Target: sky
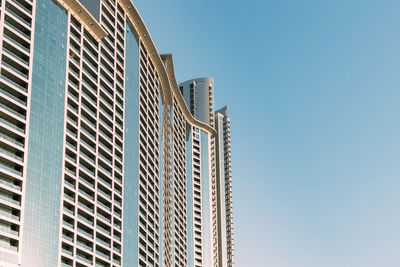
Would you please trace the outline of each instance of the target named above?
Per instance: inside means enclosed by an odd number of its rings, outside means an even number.
[[[215,78],[216,109],[227,104],[231,119],[235,257],[236,267],[400,267],[400,5],[400,1],[344,0],[327,1],[315,0],[186,1],[180,0],[133,0],[142,16],[160,53],[173,53],[177,81],[206,76]]]

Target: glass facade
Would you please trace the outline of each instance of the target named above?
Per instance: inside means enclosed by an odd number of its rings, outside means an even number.
[[[85,7],[92,15],[95,19],[99,21],[100,17],[100,0],[80,0],[80,1]]]
[[[138,185],[138,130],[139,124],[138,120],[139,112],[139,50],[138,41],[135,30],[129,25],[126,32],[126,72],[125,77],[126,81],[125,100],[125,148],[124,152],[125,156],[124,163],[124,205],[123,242],[123,262],[125,267],[135,267],[138,263]]]
[[[67,13],[51,0],[37,0],[35,33],[31,99],[30,110],[30,121],[25,203],[23,227],[22,250],[22,266],[39,267],[53,267],[58,265],[59,229],[62,162],[64,112],[65,72],[66,62],[67,28]]]

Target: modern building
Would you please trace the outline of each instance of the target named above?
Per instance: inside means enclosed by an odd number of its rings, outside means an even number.
[[[107,266],[219,266],[218,204],[217,175],[218,171],[215,121],[212,96],[198,89],[208,106],[195,115],[187,106],[175,79],[172,56],[159,54],[142,19],[131,0],[0,0],[0,267]],[[196,221],[201,218],[200,250],[197,246]],[[200,185],[200,207],[197,206],[198,194],[197,185]],[[210,80],[202,80],[205,86],[211,86]],[[200,79],[195,86],[200,88]]]
[[[214,113],[214,80],[210,78],[198,78],[184,82],[179,85],[181,92],[192,115],[197,119],[214,127],[216,131],[216,137],[209,141],[203,137],[205,133],[194,126],[189,125],[188,130],[187,162],[188,170],[187,178],[188,184],[188,225],[193,237],[188,244],[193,253],[193,263],[187,266],[214,266],[229,267],[233,266],[233,238],[232,215],[232,191],[230,145],[230,122],[227,111],[227,106]],[[207,152],[207,156],[202,156]],[[205,163],[205,159],[210,160]]]
[[[217,245],[214,241],[213,225],[216,225],[216,220],[213,220],[213,208],[216,208],[216,204],[213,199],[213,186],[215,174],[214,156],[215,150],[213,138],[209,138],[208,134],[195,126],[188,124],[187,131],[187,145],[186,149],[187,157],[187,183],[188,229],[189,241],[188,239],[189,259],[188,266],[213,266],[214,260],[217,256]],[[200,78],[184,82],[179,85],[182,94],[192,116],[204,123],[208,124],[213,127],[214,113],[214,103],[213,99],[214,87],[214,82],[212,78]],[[214,210],[214,218],[216,218],[215,209]]]
[[[204,78],[199,78],[190,80],[179,84],[180,89],[183,96],[192,116],[198,120],[209,125],[214,126],[214,79],[212,78],[202,77]]]
[[[217,236],[218,242],[218,266],[223,267],[232,267],[234,263],[233,258],[234,254],[233,247],[233,228],[232,205],[232,184],[231,171],[230,126],[230,120],[228,116],[227,107],[225,107],[215,112],[215,128],[217,132],[216,143],[216,163],[217,161],[216,172],[217,200],[218,232]]]

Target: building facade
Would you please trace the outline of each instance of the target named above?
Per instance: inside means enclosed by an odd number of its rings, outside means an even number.
[[[188,188],[187,186],[188,216],[188,228],[191,238],[188,244],[190,255],[188,266],[212,266],[216,257],[214,248],[212,228],[213,224],[213,207],[212,192],[213,174],[212,170],[213,162],[210,155],[214,151],[213,140],[209,139],[206,133],[200,129],[194,126],[188,125],[187,134],[187,146],[188,160],[187,164],[188,168],[187,174]],[[212,78],[200,78],[187,81],[178,85],[192,116],[202,122],[213,126],[213,102],[214,82]]]
[[[231,161],[230,150],[230,122],[227,111],[227,106],[214,113],[214,80],[210,78],[198,78],[184,82],[179,85],[181,92],[192,115],[198,120],[215,128],[217,135],[208,142],[202,137],[206,134],[201,130],[193,126],[188,127],[188,134],[187,161],[188,171],[187,175],[188,187],[188,224],[193,237],[188,244],[193,253],[192,263],[187,266],[214,266],[229,267],[233,266],[233,248],[232,203]],[[203,166],[206,158],[209,160],[207,172]],[[203,153],[209,153],[204,158]]]
[[[216,159],[217,165],[216,167],[217,207],[218,225],[217,223],[218,232],[217,236],[218,242],[218,266],[225,267],[232,267],[234,263],[233,258],[234,254],[233,247],[233,228],[232,205],[232,185],[231,166],[230,121],[228,115],[227,106],[215,112],[215,128],[217,132],[216,141],[216,152],[217,150]]]
[[[10,267],[99,266],[219,266],[218,205],[218,172],[215,120],[212,97],[208,91],[196,102],[199,107],[207,101],[208,107],[195,114],[189,109],[175,79],[172,56],[159,54],[138,12],[130,0],[1,0],[0,5],[0,248],[0,266]],[[195,84],[200,89],[201,80]]]

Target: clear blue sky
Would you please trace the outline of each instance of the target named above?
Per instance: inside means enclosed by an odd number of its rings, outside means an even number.
[[[324,1],[319,0],[189,1],[134,0],[146,23],[160,53],[173,52],[177,77],[181,81],[196,77],[210,76],[215,78],[216,108],[228,104],[232,123],[233,183],[236,267],[400,267],[400,5],[399,1],[346,0]]]

